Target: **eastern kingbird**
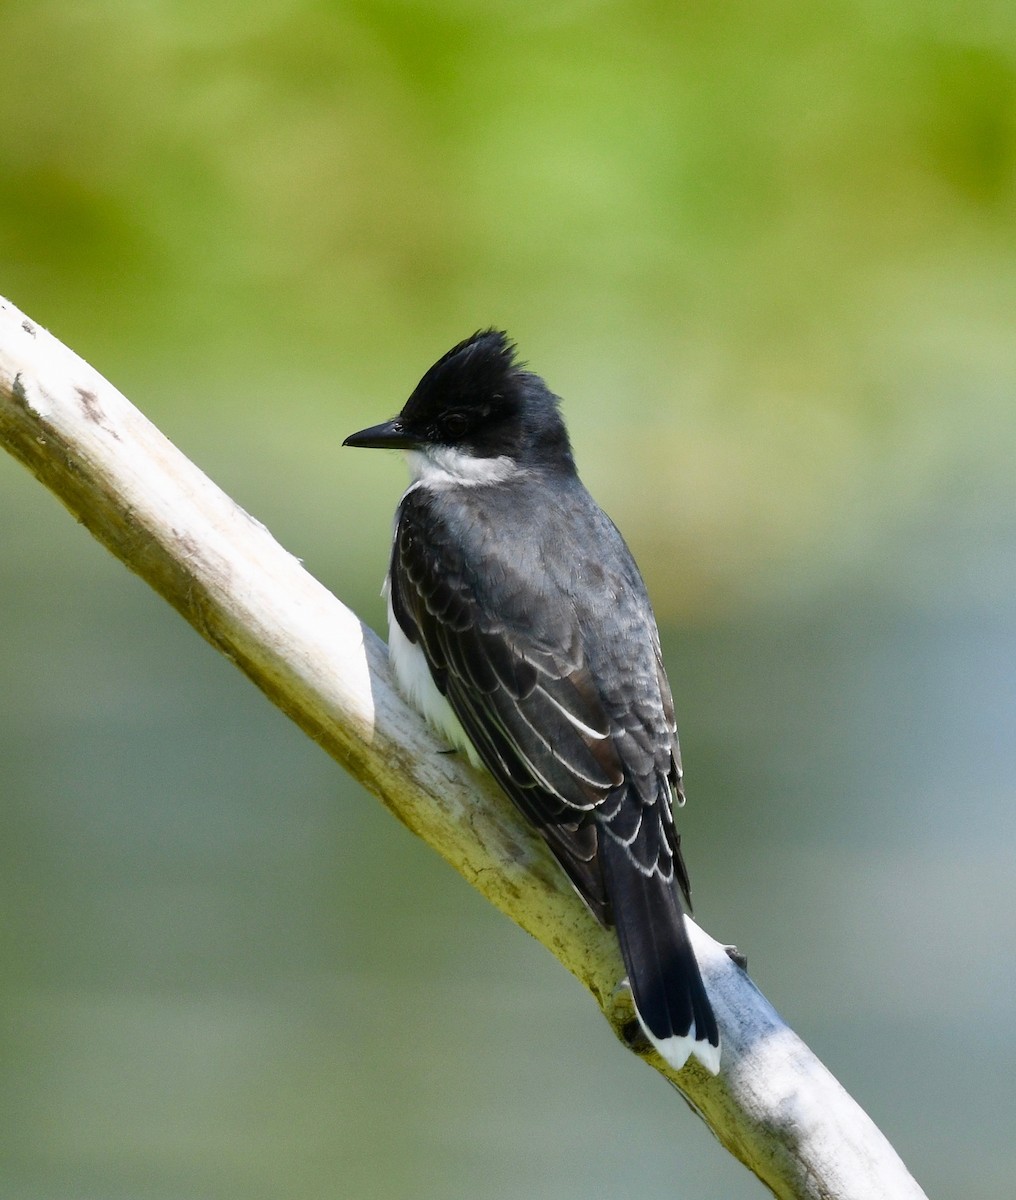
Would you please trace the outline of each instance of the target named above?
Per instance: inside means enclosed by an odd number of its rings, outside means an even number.
[[[456,345],[427,371],[396,418],[346,437],[344,446],[404,449],[414,478],[398,507],[388,580],[390,659],[406,696],[451,744],[487,770],[545,840],[594,916],[616,929],[640,1023],[665,1060],[680,1069],[692,1053],[714,1074],[719,1066],[719,1031],[686,930],[679,892],[689,901],[689,885],[671,805],[685,803],[672,694],[664,670],[657,627],[643,580],[621,535],[579,481],[558,399],[540,378],[522,368],[506,333],[487,329]]]

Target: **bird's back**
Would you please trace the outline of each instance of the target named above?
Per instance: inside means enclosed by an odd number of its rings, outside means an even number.
[[[582,740],[603,766],[606,774],[592,787],[582,773],[554,775],[554,789],[604,827],[603,833],[623,842],[638,866],[670,876],[676,864],[678,882],[687,894],[687,881],[673,829],[671,801],[682,802],[680,761],[670,688],[663,669],[657,629],[641,575],[620,533],[575,476],[536,481],[528,471],[495,487],[412,488],[400,507],[395,554],[428,610],[420,633],[439,684],[464,725],[501,719],[469,648],[480,640],[488,655],[506,650],[502,676],[515,671],[516,692],[566,676],[569,686],[555,685],[549,694],[572,714],[555,746],[567,758],[562,740]],[[504,763],[497,761],[497,746],[476,745],[488,768],[504,782]],[[414,561],[414,542],[426,529],[428,544]],[[560,808],[551,795],[543,808],[552,815]],[[527,794],[536,803],[534,787]]]

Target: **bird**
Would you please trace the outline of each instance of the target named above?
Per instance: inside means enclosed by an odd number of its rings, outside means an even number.
[[[719,1071],[721,1035],[687,931],[682,899],[690,911],[690,886],[672,811],[685,800],[674,706],[647,587],[621,534],[580,481],[559,401],[541,377],[527,370],[507,332],[489,327],[456,344],[427,370],[396,417],[347,436],[343,446],[404,450],[412,479],[397,508],[387,582],[390,663],[401,691],[451,748],[488,772],[543,839],[596,920],[616,932],[638,1020],[649,1041],[675,1070],[693,1056],[713,1074]]]

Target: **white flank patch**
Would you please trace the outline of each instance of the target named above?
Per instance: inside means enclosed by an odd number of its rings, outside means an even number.
[[[450,447],[438,446],[429,446],[423,450],[406,452],[406,457],[416,485],[438,488],[455,485],[462,486],[476,486],[503,482],[518,471],[518,466],[509,456],[499,456],[495,458],[476,457]]]
[[[473,765],[478,767],[482,765],[470,740],[447,700],[439,691],[434,681],[422,649],[407,638],[395,617],[390,599],[388,605],[388,639],[389,657],[399,686],[406,698],[428,722],[453,748],[465,752]]]

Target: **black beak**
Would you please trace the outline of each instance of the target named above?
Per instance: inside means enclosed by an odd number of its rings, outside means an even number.
[[[352,434],[345,438],[342,444],[346,446],[364,448],[403,449],[412,449],[418,447],[419,441],[404,432],[400,418],[395,418]]]

